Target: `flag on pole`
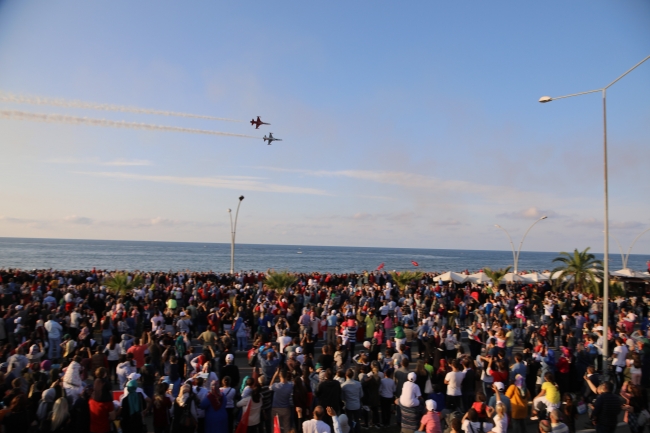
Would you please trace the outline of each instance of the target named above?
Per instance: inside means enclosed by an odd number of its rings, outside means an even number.
[[[415,261],[411,261],[412,264],[417,267],[418,266],[420,265]]]
[[[274,422],[273,433],[281,433],[280,423],[279,418],[280,417],[276,414],[274,418]]]
[[[377,270],[382,270],[384,267],[384,263],[381,263],[377,268]]]
[[[235,433],[246,433],[248,428],[249,420],[250,413],[251,403],[252,400],[249,400],[249,401],[238,425],[237,426]]]

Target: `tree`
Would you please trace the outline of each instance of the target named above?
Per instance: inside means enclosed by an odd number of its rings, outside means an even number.
[[[265,284],[270,288],[278,292],[284,291],[286,289],[291,286],[297,281],[296,277],[285,270],[286,271],[269,271],[265,279]]]
[[[110,277],[105,281],[105,285],[112,291],[117,294],[123,295],[135,288],[143,284],[144,281],[141,275],[137,274],[133,276],[129,282],[129,274],[125,272],[119,272]]]
[[[404,271],[400,272],[391,272],[392,277],[393,281],[397,284],[399,288],[403,290],[412,282],[421,280],[424,274],[423,272],[415,271]]]
[[[599,281],[602,276],[602,261],[596,259],[594,254],[589,253],[589,247],[582,251],[575,249],[573,255],[566,252],[560,252],[560,256],[552,261],[562,263],[551,272],[553,273],[558,272],[556,282],[567,287],[573,284],[575,289],[580,292],[589,291],[595,294],[599,294]]]
[[[507,268],[494,270],[490,268],[484,268],[483,271],[488,278],[492,280],[495,288],[498,288],[505,275],[508,274],[511,268],[509,265]]]

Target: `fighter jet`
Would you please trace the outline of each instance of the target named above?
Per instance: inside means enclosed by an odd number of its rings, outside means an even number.
[[[262,125],[270,125],[270,123],[266,123],[261,121],[260,116],[257,116],[257,120],[253,119],[250,121],[251,125],[255,125],[255,129],[257,129]]]
[[[282,141],[282,139],[278,139],[273,137],[272,133],[269,133],[269,137],[264,136],[263,139],[264,141],[268,141],[268,145],[271,145],[273,141]]]

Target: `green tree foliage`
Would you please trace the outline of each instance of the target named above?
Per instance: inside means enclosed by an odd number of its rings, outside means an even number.
[[[573,254],[565,252],[561,252],[559,257],[552,260],[561,264],[551,272],[558,272],[556,281],[561,285],[568,288],[571,284],[578,292],[590,292],[595,294],[599,294],[599,279],[601,279],[603,274],[602,261],[596,259],[593,253],[589,253],[589,247],[582,251],[574,250]]]
[[[110,290],[117,294],[122,295],[126,294],[131,290],[143,284],[144,281],[141,275],[137,274],[132,277],[131,281],[129,281],[129,274],[125,272],[118,272],[111,277],[107,279],[104,283]]]
[[[286,271],[269,271],[265,279],[265,284],[270,288],[277,292],[281,292],[292,286],[297,280],[296,277],[285,270]]]
[[[493,282],[495,288],[498,288],[505,275],[509,273],[511,266],[501,269],[492,270],[491,268],[484,268],[483,271],[488,278]]]
[[[421,280],[424,274],[423,272],[415,271],[403,271],[399,272],[391,272],[392,277],[393,281],[397,284],[400,289],[404,290],[408,285],[414,281],[418,281]]]

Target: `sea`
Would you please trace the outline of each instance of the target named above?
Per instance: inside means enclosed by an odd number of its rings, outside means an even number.
[[[76,270],[103,269],[107,270],[178,271],[182,270],[228,272],[230,268],[230,244],[212,243],[53,239],[24,238],[0,238],[0,268]],[[459,271],[467,270],[473,272],[486,267],[494,269],[513,265],[512,251],[356,247],[245,244],[237,244],[235,251],[235,271],[291,270],[295,272],[348,273],[374,270],[384,262],[384,270]],[[518,270],[533,270],[540,271],[553,269],[557,264],[552,261],[558,256],[558,252],[543,252],[521,251]],[[645,272],[650,255],[634,254],[629,257],[628,267]],[[610,266],[613,271],[621,268],[621,255],[610,253]],[[602,254],[596,254],[597,258],[602,259]],[[411,261],[418,263],[417,269]]]

